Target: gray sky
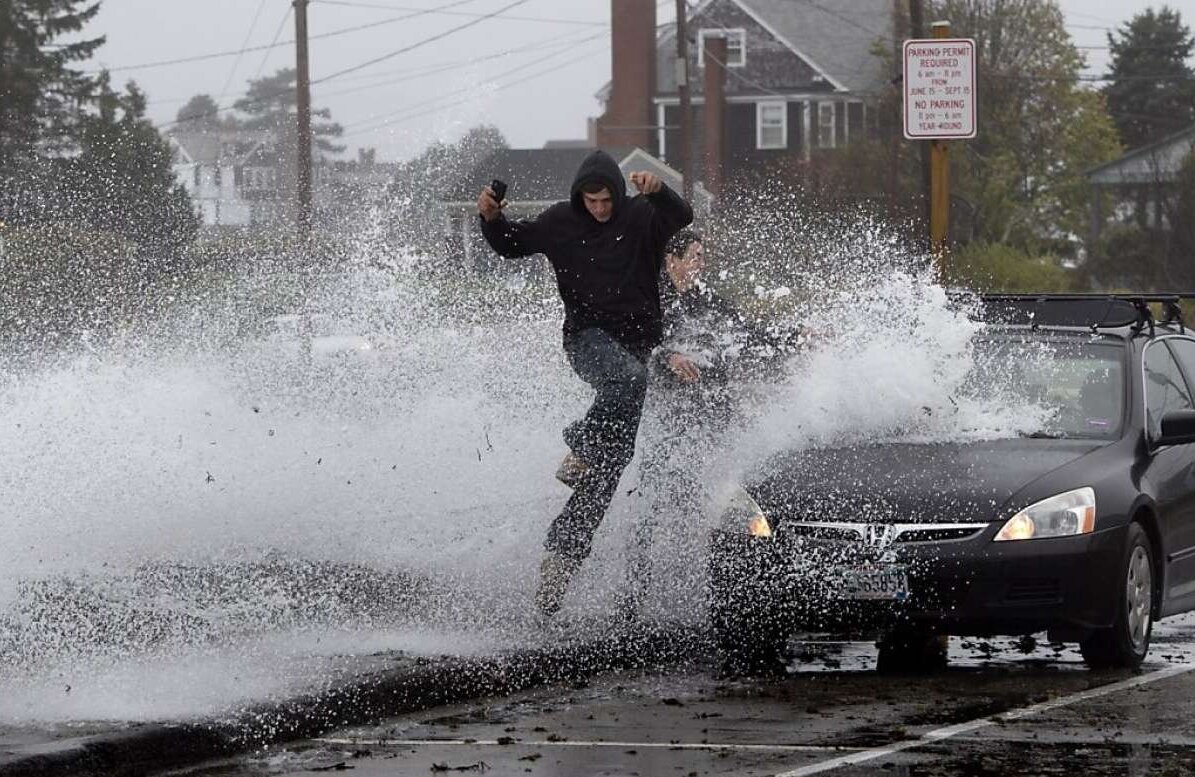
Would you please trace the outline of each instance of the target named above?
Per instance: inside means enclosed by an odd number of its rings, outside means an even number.
[[[585,137],[587,118],[600,110],[595,95],[610,75],[609,0],[311,0],[309,18],[314,105],[331,109],[333,118],[345,126],[349,154],[362,145],[377,147],[380,160],[412,157],[434,139],[454,140],[477,122],[497,124],[513,147],[539,147],[548,139]],[[229,105],[244,92],[248,80],[294,64],[293,44],[235,54],[241,50],[294,40],[290,0],[103,0],[101,11],[86,33],[108,35],[91,66],[109,66],[117,84],[134,78],[148,94],[150,117],[161,124],[172,120],[185,101],[197,93],[210,93],[221,106]],[[1070,33],[1088,57],[1090,72],[1102,72],[1107,62],[1105,31],[1160,3],[1144,0],[1061,0]],[[1189,26],[1195,26],[1195,0],[1169,0]],[[235,53],[192,62],[155,66],[148,64],[223,52]],[[673,19],[674,0],[658,0],[661,23]],[[376,59],[382,60],[352,72],[337,74]],[[320,37],[356,26],[361,29]]]

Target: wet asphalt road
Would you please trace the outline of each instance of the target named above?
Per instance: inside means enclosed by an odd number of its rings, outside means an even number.
[[[782,677],[723,679],[706,657],[667,672],[603,675],[579,687],[553,687],[346,729],[231,760],[173,773],[192,777],[288,775],[311,775],[350,770],[361,777],[450,774],[589,776],[604,775],[815,775],[1056,775],[1170,777],[1195,773],[1195,670],[1195,617],[1185,616],[1159,625],[1147,665],[1138,673],[1091,673],[1073,650],[1056,646],[1032,646],[1009,639],[951,640],[951,669],[931,677],[893,677],[874,674],[875,649],[863,643],[794,643],[799,655]]]

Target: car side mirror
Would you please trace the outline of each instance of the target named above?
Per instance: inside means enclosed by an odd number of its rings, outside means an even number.
[[[1177,410],[1166,413],[1162,418],[1160,424],[1161,432],[1160,437],[1154,442],[1158,445],[1171,445],[1195,443],[1195,410]]]

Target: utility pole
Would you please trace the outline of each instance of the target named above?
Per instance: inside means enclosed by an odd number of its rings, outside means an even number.
[[[296,151],[297,225],[300,239],[304,244],[310,240],[312,221],[312,140],[307,15],[308,0],[293,0],[296,37],[297,103],[297,146]]]
[[[677,55],[675,69],[679,100],[680,149],[679,164],[683,179],[683,195],[686,201],[692,202],[694,184],[693,179],[691,118],[691,102],[688,75],[687,5],[686,0],[676,0],[676,23]]]
[[[917,143],[919,147],[921,180],[922,180],[923,216],[928,224],[931,217],[932,188],[931,175],[931,159],[930,144],[924,143]],[[923,0],[910,0],[909,5],[910,29],[909,37],[913,39],[925,39],[925,29],[923,5]]]
[[[947,140],[935,139],[930,142],[930,240],[931,250],[935,255],[944,256],[948,234],[950,209],[949,160]],[[936,39],[950,38],[951,25],[949,21],[937,21],[932,24],[932,37]]]
[[[878,117],[879,129],[888,146],[887,193],[889,214],[895,217],[901,198],[899,197],[901,156],[902,147],[900,126],[902,105],[897,100],[894,114],[889,116],[885,113]],[[893,30],[892,51],[894,63],[900,63],[902,56],[903,40],[906,36],[905,23],[905,0],[893,0]],[[903,87],[897,78],[893,82],[899,92]],[[811,141],[805,137],[804,141],[807,147]],[[812,107],[807,105],[806,110]]]

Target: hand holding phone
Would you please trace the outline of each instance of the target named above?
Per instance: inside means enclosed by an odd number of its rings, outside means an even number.
[[[505,200],[507,191],[507,184],[499,179],[493,179],[490,186],[494,198],[497,203],[501,207]]]

